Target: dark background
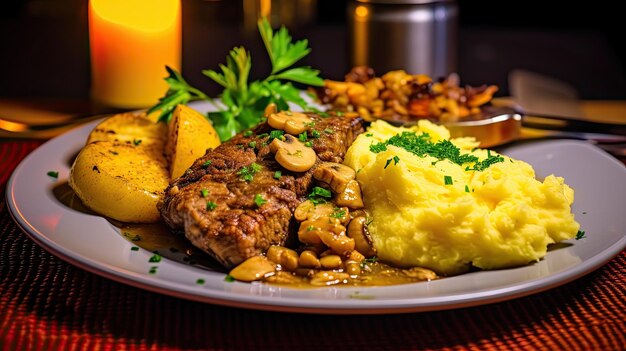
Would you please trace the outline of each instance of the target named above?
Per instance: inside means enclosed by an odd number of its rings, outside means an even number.
[[[623,16],[616,5],[605,2],[573,4],[565,3],[525,1],[481,1],[459,0],[459,72],[463,84],[478,85],[487,83],[500,85],[499,95],[508,95],[507,76],[512,69],[524,69],[552,76],[572,84],[584,99],[626,99],[626,57],[623,40],[619,36]],[[0,97],[55,98],[89,98],[89,53],[86,0],[18,0],[0,5]],[[253,54],[253,77],[267,73],[268,63],[257,33],[246,29],[243,13],[243,0],[183,0],[183,73],[189,82],[215,95],[219,88],[200,73],[201,69],[216,68],[224,59],[229,49],[236,45],[245,45]],[[308,38],[313,51],[303,62],[321,70],[324,77],[340,80],[349,69],[347,47],[346,0],[313,0],[315,16],[311,20],[292,24],[288,27],[296,39]]]

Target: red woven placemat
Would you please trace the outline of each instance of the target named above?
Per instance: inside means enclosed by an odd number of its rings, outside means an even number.
[[[626,350],[626,250],[595,272],[573,282],[546,292],[506,302],[458,310],[385,316],[333,316],[278,313],[245,310],[198,303],[149,292],[112,281],[71,266],[44,251],[17,228],[2,201],[0,208],[0,350],[268,350],[301,350],[329,348],[343,350],[572,350]],[[35,148],[38,143],[0,142],[1,180],[6,181],[5,166],[14,167],[4,161],[19,159],[20,150]]]

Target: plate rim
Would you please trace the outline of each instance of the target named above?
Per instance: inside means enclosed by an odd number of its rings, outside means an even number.
[[[505,301],[542,292],[565,284],[586,275],[602,266],[619,254],[626,246],[626,235],[601,252],[578,264],[547,276],[526,280],[519,284],[486,291],[478,291],[467,294],[454,294],[439,298],[428,297],[424,298],[384,299],[386,306],[370,302],[373,300],[350,299],[347,305],[345,299],[309,301],[305,307],[300,303],[302,299],[286,297],[268,299],[265,295],[252,296],[242,299],[224,292],[220,294],[206,294],[206,287],[184,287],[180,289],[172,289],[171,284],[164,283],[159,279],[127,271],[118,271],[107,263],[97,262],[76,252],[68,255],[59,244],[55,242],[30,223],[20,210],[15,198],[14,189],[18,176],[30,162],[53,145],[91,130],[100,121],[95,121],[76,128],[43,144],[24,158],[12,173],[7,184],[6,198],[9,212],[18,227],[39,245],[55,256],[79,268],[127,285],[171,296],[207,303],[258,310],[324,314],[383,314],[421,312],[453,309],[483,305]],[[598,148],[585,142],[570,140],[532,142],[533,146],[546,143],[569,143],[586,147],[610,161],[619,164],[617,160]],[[337,287],[345,291],[380,289],[386,287]],[[169,264],[185,266],[180,263],[167,260]],[[507,149],[523,147],[528,145],[517,145]],[[432,282],[421,282],[415,284],[428,284]],[[332,289],[327,287],[314,289]],[[421,299],[427,302],[418,303]],[[237,282],[233,284],[248,284]]]

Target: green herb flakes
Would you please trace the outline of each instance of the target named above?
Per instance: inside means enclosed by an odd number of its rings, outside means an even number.
[[[154,263],[156,263],[161,262],[162,258],[162,256],[157,253],[154,254],[154,255],[149,258],[149,262]]]
[[[482,171],[494,163],[503,162],[504,158],[499,155],[492,155],[488,150],[488,155],[487,159],[480,161],[476,156],[469,154],[461,154],[461,150],[448,140],[442,140],[435,143],[431,142],[429,133],[418,133],[405,131],[390,138],[386,141],[370,145],[370,151],[374,153],[379,153],[387,150],[387,146],[390,145],[402,148],[420,157],[430,156],[435,158],[440,161],[444,159],[459,165],[471,163],[474,165],[465,167],[467,171],[471,170]]]
[[[586,238],[585,233],[585,231],[579,230],[578,231],[576,234],[575,239],[578,240],[585,238]]]
[[[131,251],[138,251],[139,249],[140,248],[136,246],[132,246],[134,247],[131,247]]]
[[[257,206],[260,207],[267,202],[263,197],[261,194],[256,194],[254,198],[254,201]]]
[[[385,165],[384,168],[385,169],[390,165],[393,160],[395,166],[396,165],[397,165],[400,159],[397,155],[387,160]]]
[[[211,201],[207,201],[206,205],[206,209],[210,211],[213,211],[217,206],[217,204],[215,202]]]
[[[327,198],[329,200],[332,196],[332,194],[330,190],[316,186],[312,190],[312,191],[308,196],[308,197],[314,204],[325,203]]]
[[[241,180],[243,180],[247,182],[251,182],[253,179],[254,175],[262,169],[262,166],[256,163],[252,163],[250,166],[246,166],[242,167],[240,171],[236,173],[239,175]]]
[[[249,137],[253,135],[253,131],[251,130],[247,130],[243,132],[243,136],[245,137]]]
[[[282,176],[282,172],[279,170],[278,170],[274,172],[273,178],[279,180],[280,180]]]
[[[212,161],[210,160],[205,161],[202,165],[202,167],[209,167],[207,166],[211,165]]]
[[[444,184],[447,185],[453,185],[453,180],[451,176],[447,175],[445,175],[444,178]]]
[[[57,177],[58,179],[59,173],[58,171],[57,171],[48,171],[47,174],[48,176],[56,179]]]
[[[206,198],[209,194],[209,193],[208,189],[202,189],[200,190],[201,196]]]
[[[334,213],[331,214],[330,217],[340,219],[346,216],[346,211],[337,208]]]
[[[133,139],[133,143],[135,146],[139,146],[142,142],[142,140],[140,139]]]
[[[271,130],[269,134],[269,138],[268,142],[270,142],[275,139],[283,140],[284,131],[282,130]]]
[[[233,276],[229,275],[226,275],[224,279],[225,282],[235,282],[236,280]]]
[[[196,284],[201,285],[205,284],[205,280],[200,278],[196,280]]]

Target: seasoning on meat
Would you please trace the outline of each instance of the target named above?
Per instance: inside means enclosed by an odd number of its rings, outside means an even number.
[[[307,112],[307,117],[313,121],[307,133],[317,157],[316,165],[304,172],[294,172],[286,169],[278,163],[270,149],[271,139],[277,135],[267,123],[260,124],[252,133],[239,134],[197,160],[185,174],[172,182],[166,190],[164,199],[159,205],[159,209],[166,224],[174,230],[183,231],[192,244],[208,253],[229,269],[250,257],[264,253],[271,245],[284,245],[297,230],[297,223],[292,218],[296,207],[306,199],[312,185],[314,171],[324,162],[342,162],[346,151],[358,134],[363,133],[363,121],[357,117],[333,116],[325,117]],[[253,164],[255,169],[253,177],[242,178],[241,169],[250,170]],[[210,211],[207,207],[208,201],[216,205]],[[261,207],[257,204],[259,197],[265,201]]]

